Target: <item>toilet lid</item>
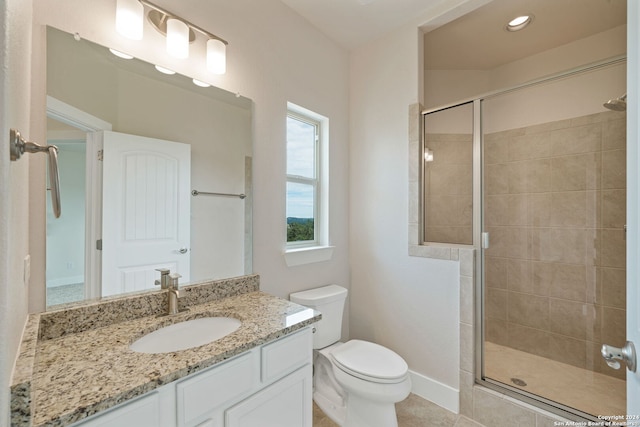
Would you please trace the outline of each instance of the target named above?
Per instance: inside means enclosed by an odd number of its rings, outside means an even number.
[[[337,367],[350,374],[360,378],[374,382],[397,382],[405,377],[408,370],[408,366],[402,357],[389,349],[374,343],[358,340],[351,340],[332,351],[331,356]]]

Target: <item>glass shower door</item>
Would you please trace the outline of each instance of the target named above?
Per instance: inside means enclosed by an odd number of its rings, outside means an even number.
[[[613,96],[624,83],[624,66],[615,66],[499,95],[483,101],[483,231],[490,233],[490,244],[483,254],[484,296],[483,379],[514,389],[557,407],[593,417],[626,413],[625,369],[611,369],[599,355],[603,342],[620,348],[625,343],[626,299],[625,223],[626,197],[626,112],[606,110],[601,104]],[[591,87],[592,91],[576,95],[575,87]]]

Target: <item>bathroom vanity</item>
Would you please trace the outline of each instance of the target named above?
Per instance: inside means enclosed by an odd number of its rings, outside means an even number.
[[[230,427],[299,426],[311,426],[310,412],[311,402],[311,331],[308,326],[304,329],[265,345],[255,348],[205,370],[188,376],[151,392],[73,425],[80,427],[117,427],[128,425],[139,427],[161,427],[192,426],[205,427],[226,426]]]
[[[29,319],[12,385],[12,426],[117,426],[204,427],[225,426],[262,427],[266,426],[291,427],[311,426],[312,384],[312,340],[311,325],[321,319],[318,312],[259,291],[258,276],[247,276],[242,278],[199,284],[182,288],[180,305],[190,309],[173,316],[158,317],[166,302],[166,293],[153,292],[33,315]],[[215,341],[197,347],[174,352],[153,354],[135,352],[128,347],[140,337],[168,325],[210,316],[228,316],[242,321],[237,330]]]

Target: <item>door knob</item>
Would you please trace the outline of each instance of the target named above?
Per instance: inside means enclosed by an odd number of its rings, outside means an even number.
[[[631,372],[636,372],[636,365],[637,367],[635,347],[631,341],[627,341],[624,347],[619,348],[603,344],[601,351],[602,356],[610,367],[614,369],[619,369],[621,365],[619,361],[624,361]]]
[[[179,251],[180,254],[184,254],[188,252],[188,249],[184,247],[182,248],[180,248]]]

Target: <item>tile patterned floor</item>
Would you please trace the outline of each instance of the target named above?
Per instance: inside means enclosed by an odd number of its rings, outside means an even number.
[[[432,403],[413,394],[411,394],[408,398],[396,405],[396,409],[399,427],[483,427],[483,426],[465,417],[450,412]],[[313,424],[314,427],[337,427],[339,426],[327,418],[324,414],[314,403]]]
[[[535,394],[543,395],[548,398],[595,415],[607,415],[624,414],[626,410],[626,394],[625,381],[601,374],[574,367],[566,364],[487,342],[486,348],[487,362],[485,369],[488,377],[511,385],[511,378],[520,378],[528,384],[520,388]],[[399,427],[483,427],[482,425],[468,418],[453,413],[415,395],[411,394],[405,401],[396,404]],[[338,427],[314,404],[313,427]]]
[[[81,301],[84,297],[84,283],[78,283],[76,284],[65,285],[54,287],[48,287],[46,296],[47,300],[47,306],[51,306],[61,304],[72,302]]]

